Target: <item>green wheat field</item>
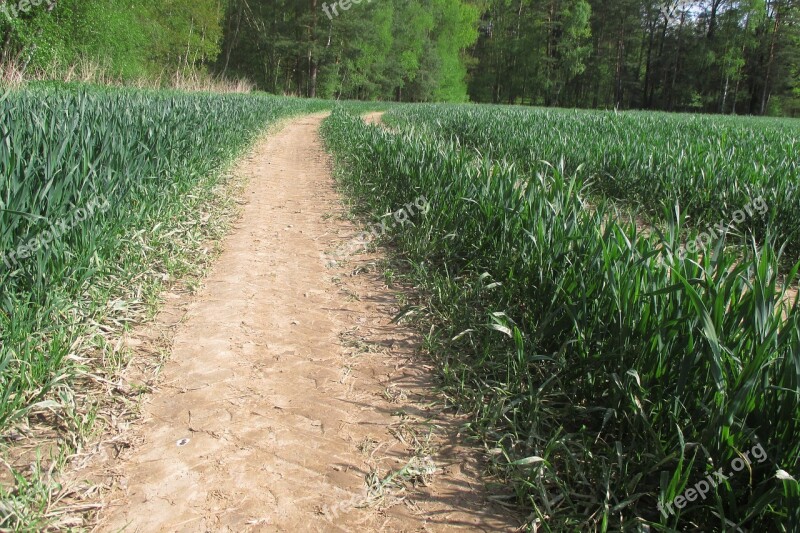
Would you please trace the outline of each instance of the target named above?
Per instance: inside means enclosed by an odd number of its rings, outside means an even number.
[[[469,434],[485,448],[506,504],[522,511],[532,530],[563,531],[725,530],[790,531],[800,523],[800,311],[796,289],[800,267],[800,121],[789,119],[442,104],[368,104],[279,97],[100,88],[81,85],[36,85],[4,92],[0,98],[0,432],[6,443],[31,413],[49,405],[62,424],[88,435],[94,414],[70,415],[87,378],[115,365],[98,325],[111,318],[126,327],[126,294],[144,301],[157,295],[163,277],[183,277],[208,236],[203,205],[226,178],[226,170],[269,127],[288,117],[330,110],[322,131],[340,185],[359,216],[373,221],[424,195],[431,208],[392,230],[383,243],[416,294],[400,316],[424,332],[424,351],[436,365],[444,394],[470,415]],[[15,483],[0,489],[0,529],[23,529],[39,522],[46,497],[34,474],[14,472]],[[384,110],[383,125],[366,125],[360,114],[373,109]],[[65,442],[61,458],[79,444]],[[102,362],[79,356],[91,352]]]

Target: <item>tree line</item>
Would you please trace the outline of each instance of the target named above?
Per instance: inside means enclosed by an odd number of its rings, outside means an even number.
[[[230,0],[222,46],[221,73],[245,76],[270,92],[328,98],[373,99],[412,101],[463,101],[467,99],[467,69],[470,64],[467,51],[477,40],[480,11],[476,5],[459,0],[268,0]]]
[[[477,101],[587,107],[626,108],[756,114],[799,114],[800,103],[800,2],[794,0],[601,0],[494,0],[483,13],[479,40],[473,52],[480,66],[471,73],[470,94]]]
[[[529,105],[786,115],[800,115],[800,0],[440,0],[138,0],[49,0],[12,2],[4,0],[0,14],[1,62],[19,67],[62,70],[88,58],[121,78],[157,76],[183,69],[231,78],[245,77],[266,92],[313,97],[405,101],[468,101]]]

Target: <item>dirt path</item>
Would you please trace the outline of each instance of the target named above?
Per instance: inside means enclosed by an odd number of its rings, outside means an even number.
[[[240,222],[224,244],[225,250],[198,298],[191,302],[175,333],[170,361],[163,370],[160,385],[144,408],[142,426],[132,429],[134,446],[103,466],[106,477],[116,481],[97,529],[104,531],[383,531],[509,531],[517,525],[502,511],[487,504],[479,475],[481,467],[476,455],[455,442],[460,420],[442,407],[431,393],[430,370],[414,356],[419,339],[390,320],[400,307],[374,266],[379,257],[362,254],[332,265],[320,257],[355,236],[360,229],[344,218],[318,134],[322,116],[297,119],[259,145],[242,169],[251,177]]]

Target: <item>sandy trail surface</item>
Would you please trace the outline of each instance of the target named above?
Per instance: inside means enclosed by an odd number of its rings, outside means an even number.
[[[460,444],[459,429],[464,422],[433,393],[432,370],[418,354],[419,337],[391,321],[400,308],[397,288],[389,289],[377,266],[381,257],[364,251],[343,258],[340,251],[362,230],[345,216],[318,133],[323,115],[298,118],[261,142],[239,169],[250,179],[240,220],[224,244],[224,251],[198,296],[157,317],[174,325],[170,359],[163,370],[158,386],[143,408],[141,423],[128,431],[128,446],[115,458],[104,459],[100,472],[113,487],[97,529],[103,531],[512,531],[517,525],[508,512],[487,502],[478,454]]]

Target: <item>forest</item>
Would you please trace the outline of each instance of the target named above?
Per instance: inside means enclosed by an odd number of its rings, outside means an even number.
[[[470,0],[143,0],[134,3],[123,0],[5,0],[0,9],[1,60],[4,72],[11,68],[33,75],[58,78],[84,64],[118,80],[167,79],[176,72],[192,72],[220,78],[247,79],[256,88],[270,93],[325,98],[422,102],[475,102],[587,108],[643,109],[737,114],[798,116],[800,106],[800,2],[792,0]]]

